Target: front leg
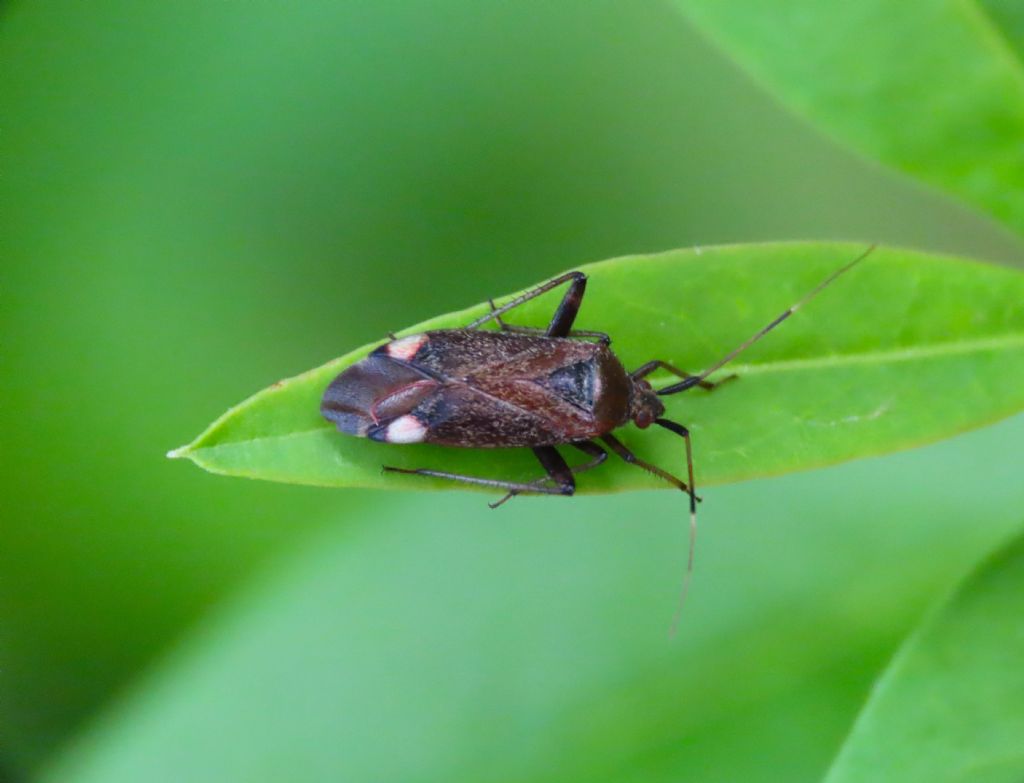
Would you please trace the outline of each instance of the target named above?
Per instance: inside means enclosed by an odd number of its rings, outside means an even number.
[[[693,385],[697,385],[704,389],[710,391],[725,383],[738,377],[736,374],[731,374],[715,382],[708,381],[678,368],[662,360],[653,360],[646,363],[630,374],[631,379],[637,380],[645,377],[657,369],[663,369],[683,379]]]

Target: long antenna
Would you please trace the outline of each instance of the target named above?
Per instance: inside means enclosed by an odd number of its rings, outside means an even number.
[[[854,259],[832,273],[813,289],[775,319],[721,359],[698,375],[689,377],[682,381],[656,391],[658,395],[669,395],[681,392],[699,384],[714,372],[722,367],[748,348],[788,318],[799,309],[805,305],[839,277],[850,270],[872,253],[877,246],[873,244]]]

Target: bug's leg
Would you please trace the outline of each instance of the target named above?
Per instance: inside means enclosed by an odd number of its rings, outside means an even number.
[[[546,476],[529,483],[531,487],[535,488],[552,482],[559,490],[560,494],[571,495],[575,493],[575,481],[572,470],[555,447],[551,446],[534,447],[532,450],[546,472]],[[515,495],[519,494],[519,490],[510,490],[504,497],[493,503],[488,504],[491,509],[496,508]]]
[[[566,333],[570,328],[580,304],[585,287],[586,277],[582,272],[572,271],[559,276],[527,292],[500,306],[464,327],[468,329],[476,328],[494,319],[500,319],[501,315],[538,296],[568,281],[572,281],[570,288],[563,298],[547,330],[548,336],[566,336],[562,333],[551,332],[557,323]],[[567,323],[563,323],[567,318]]]
[[[591,330],[569,330],[567,337],[589,339],[593,339],[605,346],[609,346],[612,341],[609,335],[603,332]]]
[[[689,493],[691,501],[691,511],[695,513],[695,509],[696,497],[693,490],[695,489],[693,460],[692,455],[692,443],[689,431],[685,426],[663,418],[655,419],[655,423],[679,435],[684,439],[686,456],[687,472],[690,490]]]
[[[568,336],[580,308],[585,291],[587,277],[581,273],[576,272],[568,290],[560,303],[549,324],[546,334],[551,337],[563,337]]]
[[[568,477],[568,483],[561,483],[553,487],[531,482],[516,482],[476,477],[429,469],[409,469],[387,466],[382,466],[383,471],[440,478],[474,485],[490,487],[516,492],[530,492],[554,495],[572,495],[575,487],[571,473],[566,465],[565,471]],[[564,466],[564,461],[553,447],[544,447],[551,449]],[[543,482],[553,477],[549,469],[549,476],[544,477]]]
[[[590,461],[581,465],[570,467],[571,475],[579,474],[593,468],[604,462],[607,457],[607,452],[599,445],[591,441],[580,441],[569,444],[593,457]],[[501,505],[519,493],[518,491],[509,491],[504,497],[493,503],[489,504],[492,509]],[[552,480],[554,476],[550,475],[532,482],[532,484],[541,484]]]
[[[544,328],[510,324],[504,321],[498,314],[494,318],[501,330],[515,333],[539,335],[547,335],[548,330]],[[607,333],[590,330],[570,330],[566,336],[576,338],[593,339],[607,346],[611,344],[611,338]],[[497,312],[497,307],[492,299],[488,299],[488,303],[493,314]]]
[[[498,313],[496,314],[498,309],[492,298],[488,298],[488,303],[491,309],[491,312],[495,314],[494,319],[502,331],[513,331],[516,329],[505,323]]]
[[[690,495],[690,490],[687,484],[680,479],[656,466],[640,459],[627,448],[624,444],[611,434],[605,434],[600,437],[613,451],[625,461],[659,477],[672,484],[682,491]],[[701,497],[693,495],[694,501],[700,501]]]
[[[590,461],[579,466],[573,467],[573,474],[581,473],[596,467],[604,462],[608,456],[606,451],[598,444],[589,440],[587,441],[576,441],[569,444],[579,450],[593,457]]]
[[[667,371],[682,379],[695,379],[693,384],[710,391],[725,383],[738,377],[736,374],[731,374],[720,380],[713,382],[701,379],[670,364],[661,360],[651,360],[629,374],[635,380],[643,378],[659,368]]]

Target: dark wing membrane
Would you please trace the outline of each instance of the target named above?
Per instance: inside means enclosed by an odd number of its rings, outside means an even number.
[[[411,367],[395,361],[384,355],[373,354],[349,367],[332,381],[325,392],[321,404],[321,414],[334,423],[341,432],[366,437],[370,429],[380,422],[381,417],[394,418],[410,411],[428,391],[423,374]],[[427,380],[431,386],[436,386],[436,382]]]

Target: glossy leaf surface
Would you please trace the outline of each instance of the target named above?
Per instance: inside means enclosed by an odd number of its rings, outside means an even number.
[[[1024,276],[1012,270],[882,247],[728,367],[740,378],[711,393],[695,389],[666,399],[667,415],[691,428],[700,485],[806,469],[915,446],[1002,418],[1024,407]],[[725,247],[621,258],[582,267],[590,277],[577,327],[607,331],[627,369],[657,357],[695,371],[711,365],[865,248],[846,244],[775,244]],[[529,479],[540,473],[528,450],[483,450],[384,444],[338,434],[319,414],[319,398],[333,377],[374,348],[372,344],[265,390],[229,411],[191,444],[172,454],[189,457],[208,470],[232,475],[329,486],[427,486],[429,479],[381,475],[381,465],[436,468],[476,475]],[[683,445],[674,434],[623,428],[623,439],[643,457],[675,471],[683,470]],[[580,491],[609,491],[660,485],[654,479],[626,463],[612,461],[579,480]],[[546,324],[561,292],[553,291],[512,312],[510,322],[528,325]],[[488,309],[486,304],[436,318],[402,333],[462,326]],[[670,382],[668,375],[654,375],[655,387]]]

